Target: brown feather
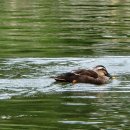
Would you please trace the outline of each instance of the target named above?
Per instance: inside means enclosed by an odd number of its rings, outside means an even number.
[[[100,68],[99,67],[103,67],[100,65],[101,66],[97,66],[98,68],[94,68],[93,70],[82,69],[76,70],[72,72],[64,73],[56,77],[53,78],[57,81],[63,82],[78,83],[88,83],[100,85],[101,84],[107,83],[111,77],[109,73],[108,73],[106,69],[98,69]]]
[[[95,71],[91,70],[82,69],[74,71],[75,74],[84,75],[86,75],[94,78],[98,78],[98,75]]]

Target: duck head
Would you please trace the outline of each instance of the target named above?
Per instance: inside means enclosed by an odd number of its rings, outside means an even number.
[[[112,79],[112,77],[108,72],[106,68],[102,65],[98,65],[92,69],[101,77],[105,77],[111,79]]]

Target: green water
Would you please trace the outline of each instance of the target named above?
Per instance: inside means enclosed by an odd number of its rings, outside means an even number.
[[[129,10],[130,1],[128,0],[123,1],[119,0],[10,0],[6,1],[2,0],[0,2],[0,129],[4,130],[73,130],[130,130],[130,71],[130,22],[130,8]],[[74,84],[56,83],[53,78],[50,77],[79,68],[90,68],[99,64],[104,65],[112,75],[113,75],[117,78],[108,84],[100,86],[85,84]]]
[[[129,55],[130,46],[129,45],[130,29],[129,25],[130,21],[129,14],[129,5],[130,5],[129,1],[112,0],[110,1],[103,0],[99,1],[93,0],[70,0],[72,1],[66,0],[67,1],[61,0],[38,0],[40,1],[32,0],[9,0],[7,1],[1,0],[0,5],[1,10],[0,13],[0,56],[3,57],[53,57],[76,56],[87,56],[118,55]]]

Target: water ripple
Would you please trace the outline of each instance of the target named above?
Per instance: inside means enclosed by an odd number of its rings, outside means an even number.
[[[92,124],[90,125],[95,124],[99,124],[103,122],[91,122],[79,121],[58,121],[65,124],[78,124],[87,125]]]
[[[124,92],[129,92],[130,88],[129,80],[129,76],[130,72],[128,68],[130,63],[129,62],[130,57],[123,57],[119,56],[121,57],[106,57],[84,58],[17,58],[1,59],[0,70],[0,77],[1,99],[4,98],[8,98],[13,96],[11,95],[32,95],[39,92],[46,93],[54,93],[75,92],[100,92],[109,93],[109,92],[113,93],[117,92],[117,93],[121,92],[126,93]],[[116,76],[116,79],[114,80],[110,83],[105,85],[99,86],[92,85],[88,84],[73,84],[55,83],[54,79],[49,77],[51,77],[57,75],[61,73],[71,71],[80,68],[90,68],[96,65],[101,64],[105,65],[108,70],[112,75]]]

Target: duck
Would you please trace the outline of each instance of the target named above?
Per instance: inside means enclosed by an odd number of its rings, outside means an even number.
[[[100,85],[108,83],[112,78],[112,77],[105,67],[102,65],[98,65],[96,66],[91,69],[82,69],[74,70],[71,72],[69,72],[63,73],[55,77],[54,76],[55,81],[60,82],[75,83],[73,84],[78,83],[84,83],[95,84]]]

